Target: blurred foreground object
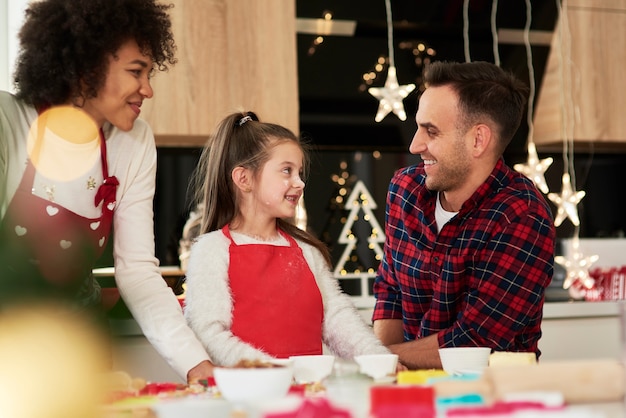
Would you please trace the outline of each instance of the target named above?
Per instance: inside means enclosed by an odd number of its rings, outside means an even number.
[[[99,408],[102,392],[99,377],[106,366],[106,344],[103,336],[95,332],[92,324],[59,306],[53,305],[23,305],[2,310],[0,314],[0,394],[0,416],[15,418],[90,418],[99,416]]]

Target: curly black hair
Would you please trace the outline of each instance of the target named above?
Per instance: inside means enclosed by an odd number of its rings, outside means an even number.
[[[175,53],[176,47],[171,29],[171,23],[168,11],[173,5],[160,4],[155,0],[44,0],[31,3],[25,13],[25,22],[19,33],[20,48],[14,76],[17,97],[37,107],[67,103],[79,97],[93,98],[104,84],[108,65],[108,60],[126,41],[135,40],[142,52],[153,57],[153,70],[164,71],[176,63]]]

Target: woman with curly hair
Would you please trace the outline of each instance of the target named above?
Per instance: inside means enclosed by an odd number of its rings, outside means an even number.
[[[101,300],[99,287],[91,272],[110,238],[112,242],[116,282],[121,295],[148,339],[176,371],[190,381],[212,375],[212,367],[207,354],[185,322],[179,303],[162,278],[154,252],[153,199],[155,189],[156,149],[152,130],[139,116],[143,101],[153,96],[150,79],[153,72],[165,70],[175,63],[175,47],[168,10],[172,5],[159,4],[156,0],[44,0],[31,3],[26,11],[25,22],[19,33],[20,49],[14,76],[16,93],[0,92],[0,306],[13,302],[52,297],[79,309],[98,306]]]

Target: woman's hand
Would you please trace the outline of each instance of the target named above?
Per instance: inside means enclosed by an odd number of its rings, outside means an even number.
[[[188,371],[187,376],[187,383],[189,384],[198,383],[199,380],[205,379],[213,376],[213,372],[214,366],[210,361],[206,360],[200,363]]]

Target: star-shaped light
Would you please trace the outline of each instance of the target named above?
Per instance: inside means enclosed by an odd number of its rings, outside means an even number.
[[[557,206],[557,214],[554,222],[557,227],[560,225],[565,218],[569,217],[573,224],[577,227],[580,223],[577,209],[577,205],[585,195],[584,191],[575,192],[572,188],[569,173],[564,173],[562,179],[562,190],[560,195],[555,193],[550,193],[546,196]]]
[[[576,238],[572,247],[572,250],[568,257],[560,256],[555,256],[555,262],[563,266],[566,271],[566,276],[563,285],[563,289],[568,289],[573,284],[578,281],[587,289],[591,289],[595,283],[595,281],[589,274],[589,267],[599,259],[599,255],[584,256],[582,252],[579,250]]]
[[[406,120],[406,115],[403,104],[403,99],[407,97],[415,88],[415,84],[399,85],[397,79],[395,66],[390,65],[388,69],[388,75],[384,87],[372,87],[368,89],[369,93],[380,101],[377,113],[375,117],[375,122],[380,122],[391,112],[397,115],[400,120]]]
[[[545,195],[549,190],[545,179],[544,174],[553,162],[553,158],[548,158],[539,160],[534,142],[529,141],[528,146],[528,158],[526,164],[515,164],[513,169],[523,174],[534,182],[534,183]]]

